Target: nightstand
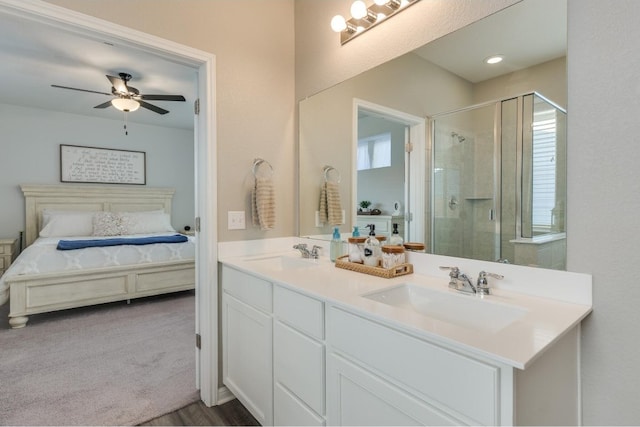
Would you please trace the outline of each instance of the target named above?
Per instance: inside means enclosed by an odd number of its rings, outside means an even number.
[[[0,239],[0,276],[4,273],[14,260],[18,253],[18,239]]]

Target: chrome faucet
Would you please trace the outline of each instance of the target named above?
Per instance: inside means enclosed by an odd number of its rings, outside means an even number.
[[[440,266],[440,269],[445,270],[450,270],[449,275],[450,279],[448,287],[458,291],[475,294],[480,296],[489,295],[490,293],[487,277],[488,276],[498,279],[502,279],[504,276],[498,274],[481,271],[478,277],[476,286],[474,286],[470,278],[464,273],[460,272],[459,267],[452,267]]]
[[[299,250],[303,258],[318,259],[319,257],[319,251],[322,247],[315,245],[313,246],[311,251],[308,250],[307,244],[301,243],[293,246],[293,248]]]
[[[505,277],[502,275],[481,271],[478,276],[477,283],[477,293],[482,296],[490,294],[490,289],[488,283],[487,276],[489,276],[498,279],[502,279]]]

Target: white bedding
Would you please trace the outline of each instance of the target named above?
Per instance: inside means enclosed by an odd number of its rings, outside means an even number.
[[[59,240],[107,239],[115,236],[98,237],[90,236],[88,237],[40,237],[31,245],[24,250],[0,279],[0,291],[7,287],[6,280],[17,275],[27,275],[98,268],[114,266],[121,266],[172,261],[195,260],[195,238],[190,236],[188,242],[182,243],[160,243],[144,245],[130,245],[88,248],[75,250],[57,250],[56,247]],[[150,234],[140,235],[118,236],[116,237],[144,237]],[[164,235],[175,235],[175,233],[154,233],[153,236]]]

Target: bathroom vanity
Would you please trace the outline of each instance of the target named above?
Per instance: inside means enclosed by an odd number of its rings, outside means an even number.
[[[289,249],[298,239],[283,238],[251,247],[251,242],[220,244],[222,280],[222,327],[223,383],[246,406],[262,425],[575,425],[580,424],[579,373],[579,330],[581,320],[591,312],[591,276],[502,265],[423,254],[409,254],[416,274],[388,279],[336,268],[324,255],[318,260],[301,259],[300,254]],[[506,280],[491,283],[491,294],[482,298],[448,289],[448,275],[430,264],[446,261],[460,262],[460,268],[501,268]],[[546,282],[537,289],[528,289],[527,276],[532,282]]]

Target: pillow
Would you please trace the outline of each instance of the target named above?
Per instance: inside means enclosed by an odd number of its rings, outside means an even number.
[[[157,211],[135,212],[123,212],[119,213],[123,230],[123,234],[144,234],[162,232],[175,232],[175,229],[171,225],[170,220],[170,216],[162,210]]]
[[[42,237],[54,237],[91,236],[93,232],[93,217],[95,212],[89,211],[61,211],[43,210],[42,215],[43,220],[42,227],[39,234]]]
[[[126,234],[119,214],[112,212],[96,212],[93,217],[93,236],[114,236]]]

